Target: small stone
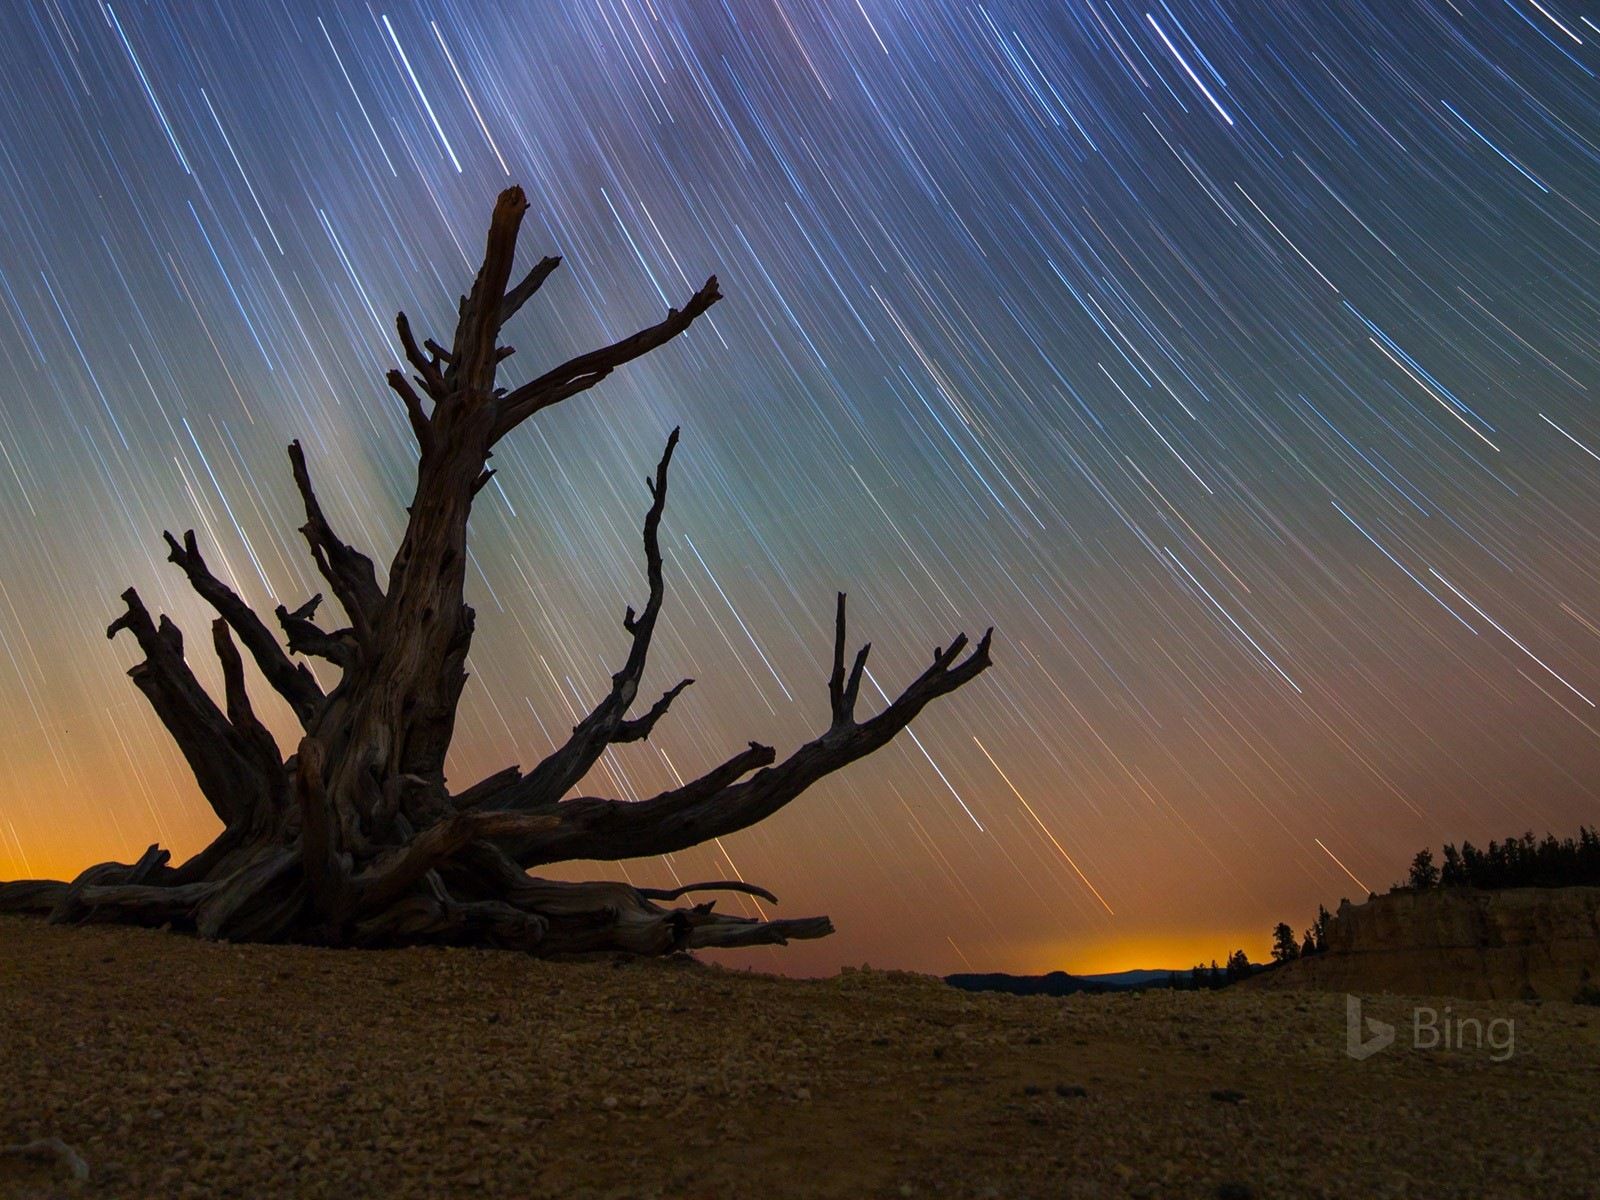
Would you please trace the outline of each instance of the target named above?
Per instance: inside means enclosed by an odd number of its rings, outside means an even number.
[[[608,1111],[616,1109],[619,1105],[619,1101],[617,1097],[608,1095],[602,1099],[601,1106]]]

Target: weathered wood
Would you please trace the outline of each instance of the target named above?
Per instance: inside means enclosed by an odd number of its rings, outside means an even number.
[[[635,699],[646,665],[650,646],[664,598],[663,560],[659,543],[659,528],[665,505],[669,465],[679,438],[679,429],[672,430],[652,481],[646,480],[652,500],[643,525],[648,596],[641,613],[628,607],[622,626],[631,636],[631,647],[625,663],[613,676],[610,691],[573,730],[570,739],[521,778],[498,790],[490,807],[525,810],[556,802],[588,773],[609,745],[644,739],[691,680],[683,680],[666,692],[645,715],[629,721],[625,714]]]
[[[51,924],[76,923],[88,915],[91,906],[84,898],[85,893],[96,886],[117,885],[146,885],[158,879],[170,858],[170,852],[153,843],[136,863],[130,865],[112,862],[91,866],[79,874],[60,896],[48,915]]]
[[[282,758],[274,737],[255,715],[246,690],[242,659],[232,641],[227,620],[219,616],[213,623],[213,642],[224,676],[225,701],[228,720],[255,757],[263,779],[275,784],[282,773]],[[319,688],[318,705],[322,702]],[[269,801],[277,797],[269,795]]]
[[[295,791],[300,813],[301,855],[308,899],[311,909],[326,921],[336,921],[342,918],[352,898],[349,861],[339,850],[340,822],[328,798],[322,777],[323,751],[319,741],[309,736],[301,740],[296,756]]]
[[[361,912],[379,911],[395,901],[425,874],[458,853],[473,841],[531,836],[555,826],[558,819],[552,816],[492,811],[462,812],[419,833],[399,849],[379,857],[366,872],[353,880],[359,894],[357,904]]]
[[[722,298],[716,276],[711,276],[681,309],[670,309],[663,321],[608,346],[574,358],[511,391],[501,401],[491,441],[498,441],[523,421],[537,412],[599,383],[614,369],[659,347],[686,330],[701,315]]]
[[[80,918],[83,922],[112,921],[148,925],[158,925],[171,922],[193,929],[195,909],[221,887],[219,882],[202,881],[179,886],[121,884],[85,886],[79,894],[79,900],[88,911]]]
[[[806,940],[827,936],[835,932],[831,921],[826,916],[764,922],[746,919],[724,917],[717,921],[692,925],[687,944],[688,949],[713,948],[725,949],[760,945],[785,945],[791,940]]]
[[[299,529],[310,547],[315,562],[349,616],[358,634],[364,638],[369,636],[383,610],[384,596],[376,581],[372,559],[338,538],[324,515],[311,481],[303,450],[296,439],[288,448],[294,478],[302,498],[308,522]]]
[[[264,924],[250,915],[279,909],[283,890],[280,884],[293,876],[303,856],[298,848],[288,847],[258,853],[253,860],[239,867],[221,881],[221,886],[197,906],[194,913],[198,934],[208,940],[217,940],[226,936],[238,936],[238,926],[255,927]],[[264,923],[269,926],[276,923],[270,916]],[[302,887],[300,905],[304,904]],[[241,936],[237,940],[252,940]]]
[[[134,589],[129,587],[122,595],[128,610],[107,628],[108,639],[124,628],[131,632],[147,657],[128,671],[185,757],[204,796],[225,826],[244,814],[269,790],[249,746],[194,677],[183,658],[181,637],[166,618],[158,629]]]
[[[311,620],[323,598],[321,593],[317,593],[308,601],[292,612],[283,605],[276,606],[275,615],[285,632],[287,647],[294,653],[322,657],[348,671],[358,661],[360,650],[353,628],[346,628],[330,633],[325,632]],[[313,714],[314,720],[324,715],[321,707]]]
[[[169,560],[182,568],[195,591],[212,605],[239,637],[269,684],[284,698],[304,726],[314,717],[323,699],[323,692],[305,665],[293,663],[266,625],[238,595],[211,574],[200,553],[194,531],[188,530],[181,544],[166,530],[162,534],[169,547]]]
[[[397,316],[396,325],[407,359],[419,373],[418,379],[429,396],[437,403],[447,399],[449,389],[441,370],[442,359],[454,357],[442,353],[430,339],[428,343],[432,354],[425,354],[417,345],[406,314],[402,311]]]
[[[169,886],[182,886],[195,882],[227,879],[237,869],[251,859],[257,843],[281,823],[285,811],[280,805],[275,813],[254,812],[227,827],[205,848],[170,871],[162,881]]]
[[[511,766],[481,780],[451,798],[453,806],[459,811],[463,811],[480,806],[488,799],[521,779],[522,774],[518,766]]]
[[[66,881],[41,879],[30,879],[0,883],[0,912],[20,913],[47,916],[58,904],[70,886]]]
[[[514,351],[498,341],[503,328],[551,276],[561,260],[545,257],[511,285],[518,234],[529,204],[519,188],[497,198],[474,286],[461,301],[450,347],[417,335],[403,312],[395,325],[412,376],[389,372],[421,450],[406,527],[381,586],[373,560],[337,535],[319,503],[300,442],[288,447],[292,471],[307,516],[300,532],[350,624],[328,631],[313,622],[321,595],[293,610],[275,606],[288,653],[239,595],[209,572],[193,532],[165,536],[170,558],[217,613],[211,632],[223,679],[223,708],[207,695],[185,661],[183,633],[165,615],[154,621],[132,588],[107,636],[128,629],[146,657],[129,672],[181,749],[224,828],[211,845],[175,869],[157,845],[135,864],[98,863],[71,881],[0,883],[0,911],[35,912],[57,921],[119,921],[194,930],[203,938],[373,946],[427,942],[505,947],[542,955],[661,954],[696,948],[773,944],[831,933],[827,917],[769,920],[716,913],[713,902],[666,907],[692,893],[722,891],[777,900],[760,886],[735,880],[657,889],[610,881],[575,883],[530,877],[524,866],[573,858],[620,859],[678,850],[760,821],[824,775],[881,747],[933,700],[965,684],[989,665],[989,634],[963,659],[967,639],[959,638],[891,704],[865,723],[854,717],[868,646],[845,668],[845,598],[837,597],[828,730],[779,763],[774,749],[755,743],[698,778],[649,800],[565,799],[610,747],[647,738],[692,680],[680,680],[633,717],[666,594],[660,533],[678,430],[672,431],[653,475],[642,530],[647,597],[621,621],[631,644],[608,690],[562,745],[530,770],[508,767],[452,795],[443,777],[476,619],[464,598],[469,518],[495,444],[534,414],[596,385],[613,371],[682,334],[721,297],[715,276],[663,321],[506,389],[496,385],[497,370]],[[236,637],[295,714],[305,733],[287,762],[251,702]],[[339,682],[327,693],[293,654],[318,656],[341,670]]]
[[[408,418],[418,442],[419,450],[425,454],[431,450],[434,442],[430,418],[424,409],[420,398],[400,370],[392,368],[386,375],[386,381],[401,399],[406,409]]]
[[[745,828],[772,814],[819,779],[883,747],[931,701],[964,685],[990,665],[991,629],[964,660],[967,636],[958,636],[948,649],[936,649],[933,663],[884,710],[863,724],[836,711],[832,727],[775,766],[766,766],[749,779],[740,778],[756,766],[772,761],[771,750],[757,745],[701,779],[644,801],[630,802],[584,797],[560,802],[543,810],[560,818],[555,828],[515,842],[509,849],[524,867],[575,859],[619,859],[672,853]]]
[[[377,916],[357,924],[354,939],[357,944],[374,947],[421,942],[489,945],[500,948],[539,952],[550,923],[540,914],[530,913],[500,901],[454,903],[431,896],[410,895]]]
[[[737,892],[757,896],[773,904],[778,904],[778,898],[768,890],[736,879],[735,881],[715,881],[690,884],[671,889],[643,888],[636,889],[642,897],[654,901],[673,900],[692,893],[717,890]]]
[[[562,261],[559,256],[547,256],[534,266],[518,284],[507,290],[503,298],[498,315],[498,324],[502,327],[533,295]]]

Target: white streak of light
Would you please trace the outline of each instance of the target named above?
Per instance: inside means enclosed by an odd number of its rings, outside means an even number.
[[[978,738],[974,736],[973,740],[1006,784],[1084,884],[1108,912],[1114,916],[1114,911],[1043,822]]]

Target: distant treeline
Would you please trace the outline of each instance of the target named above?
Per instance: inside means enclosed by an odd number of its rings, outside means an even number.
[[[1262,969],[1250,962],[1245,952],[1241,949],[1230,954],[1225,966],[1221,966],[1213,959],[1209,965],[1197,964],[1187,973],[1174,972],[1169,975],[1166,986],[1176,991],[1216,990],[1228,986],[1257,972]]]
[[[1482,850],[1465,841],[1458,850],[1454,844],[1444,846],[1442,864],[1436,864],[1429,848],[1418,852],[1411,865],[1406,886],[1419,891],[1439,887],[1469,887],[1483,889],[1543,887],[1600,886],[1600,832],[1588,827],[1580,827],[1578,838],[1557,839],[1552,833],[1538,840],[1532,832],[1500,842],[1492,841]]]

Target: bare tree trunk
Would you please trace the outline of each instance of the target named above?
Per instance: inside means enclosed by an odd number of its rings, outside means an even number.
[[[468,519],[494,445],[530,416],[597,384],[614,369],[676,338],[720,298],[715,277],[657,325],[557,366],[514,390],[496,386],[497,366],[514,352],[499,341],[502,328],[560,264],[547,257],[511,284],[517,235],[528,205],[519,187],[497,198],[478,278],[462,301],[452,345],[417,344],[403,312],[396,325],[413,377],[393,369],[387,381],[404,405],[421,454],[406,531],[381,586],[372,559],[339,537],[323,513],[299,442],[288,453],[307,518],[300,532],[349,625],[326,631],[315,623],[320,593],[296,610],[276,609],[288,651],[240,597],[208,571],[192,530],[180,541],[166,532],[171,559],[218,614],[211,632],[225,682],[222,708],[201,687],[186,664],[183,635],[165,615],[154,621],[132,588],[107,636],[130,631],[145,657],[128,672],[177,743],[224,829],[210,847],[177,868],[157,845],[134,864],[97,864],[70,882],[27,880],[0,885],[0,910],[39,913],[56,922],[118,921],[193,930],[208,938],[363,945],[439,942],[497,945],[545,955],[608,951],[645,954],[821,937],[833,930],[826,917],[764,922],[716,913],[711,902],[667,908],[686,893],[728,889],[775,898],[749,883],[719,881],[666,891],[610,882],[562,883],[530,877],[529,867],[575,859],[609,860],[670,853],[746,827],[775,812],[823,776],[884,746],[931,701],[967,683],[989,665],[990,632],[970,651],[960,635],[883,712],[858,723],[855,710],[869,647],[863,646],[846,670],[845,596],[837,596],[829,728],[778,764],[773,749],[753,743],[700,778],[648,800],[564,799],[611,745],[644,739],[691,680],[672,685],[645,712],[631,718],[665,592],[659,537],[676,429],[652,477],[643,533],[648,597],[623,617],[631,647],[608,692],[562,745],[526,773],[509,767],[452,796],[443,776],[475,622],[464,596]],[[287,761],[250,706],[236,637],[299,720],[305,735]],[[314,655],[339,666],[343,677],[329,694],[291,654]]]

